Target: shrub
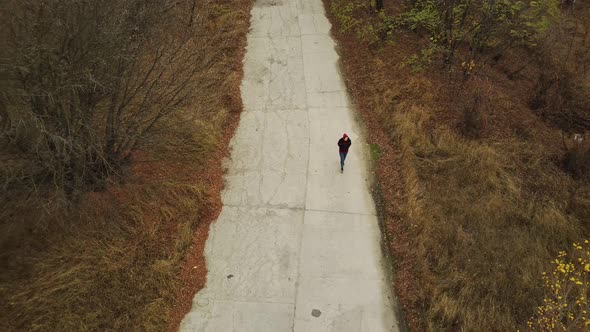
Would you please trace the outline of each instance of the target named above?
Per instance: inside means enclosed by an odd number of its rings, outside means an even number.
[[[558,13],[558,2],[554,0],[548,0],[525,2],[512,0],[494,1],[473,1],[469,0],[451,1],[420,0],[415,2],[410,9],[397,17],[398,25],[423,34],[427,35],[432,46],[440,50],[443,63],[448,66],[454,63],[457,50],[461,47],[465,47],[471,51],[471,61],[488,50],[494,49],[493,57],[497,57],[499,50],[503,52],[511,45],[518,45],[533,46],[537,44],[551,22]]]
[[[564,143],[566,150],[563,162],[564,169],[577,179],[589,178],[590,174],[590,143],[579,135],[575,135],[575,137],[568,146],[564,138]]]
[[[345,32],[350,31],[360,40],[369,44],[375,44],[388,38],[391,34],[392,24],[383,11],[375,12],[375,4],[371,1],[347,0],[336,0],[331,2],[331,12],[338,21],[341,29]]]
[[[582,331],[590,328],[590,302],[588,298],[590,294],[590,250],[589,241],[585,239],[584,244],[573,243],[573,251],[569,254],[562,250],[556,259],[552,261],[554,268],[551,273],[543,272],[543,280],[546,294],[542,304],[537,308],[537,312],[527,323],[528,327],[534,331]]]
[[[482,100],[482,95],[479,91],[475,91],[471,96],[466,96],[468,102],[463,105],[463,113],[462,126],[461,130],[463,134],[467,137],[474,138],[479,138],[483,129],[484,125],[484,115],[483,110],[485,106]]]

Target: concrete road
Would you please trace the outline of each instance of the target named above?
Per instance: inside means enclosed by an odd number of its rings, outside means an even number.
[[[205,251],[209,272],[206,287],[195,296],[192,310],[183,320],[180,331],[371,331],[398,331],[390,299],[390,290],[383,271],[379,229],[373,201],[369,192],[366,159],[367,146],[363,143],[353,119],[344,85],[337,64],[338,57],[321,0],[257,0],[251,14],[251,27],[244,64],[245,75],[241,89],[245,108],[232,143],[225,189],[222,194],[224,206],[218,220],[212,224]],[[353,139],[343,175],[340,173],[337,141],[345,131]]]

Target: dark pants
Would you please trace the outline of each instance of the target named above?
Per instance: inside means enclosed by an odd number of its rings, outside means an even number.
[[[340,158],[340,160],[341,168],[345,167],[344,166],[344,162],[346,158],[347,154],[347,152],[339,152]]]

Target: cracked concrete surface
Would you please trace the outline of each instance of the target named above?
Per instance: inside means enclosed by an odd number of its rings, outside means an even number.
[[[180,331],[398,331],[387,281],[385,277],[380,246],[380,234],[373,201],[369,191],[365,155],[367,149],[354,122],[347,95],[337,64],[338,57],[321,0],[257,0],[251,14],[251,27],[244,63],[244,77],[241,90],[244,107],[239,126],[231,144],[231,154],[222,198],[224,206],[218,220],[212,224],[205,250],[209,272],[206,287],[195,296],[192,310],[183,320]],[[354,140],[342,175],[339,171],[339,159],[336,143],[344,131]]]

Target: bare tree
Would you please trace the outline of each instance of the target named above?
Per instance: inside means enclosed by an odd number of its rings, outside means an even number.
[[[5,147],[5,159],[16,160],[17,170],[3,173],[5,188],[22,186],[25,179],[29,188],[51,184],[71,197],[82,191],[100,189],[108,177],[118,172],[130,159],[133,153],[156,132],[161,121],[174,115],[191,97],[193,76],[206,66],[213,55],[205,56],[194,43],[191,32],[176,28],[178,35],[166,35],[161,32],[166,24],[173,24],[175,2],[154,0],[56,0],[38,1],[7,0],[3,6],[12,14],[2,21],[2,49],[0,53],[0,82],[3,93],[0,97],[0,146]]]

